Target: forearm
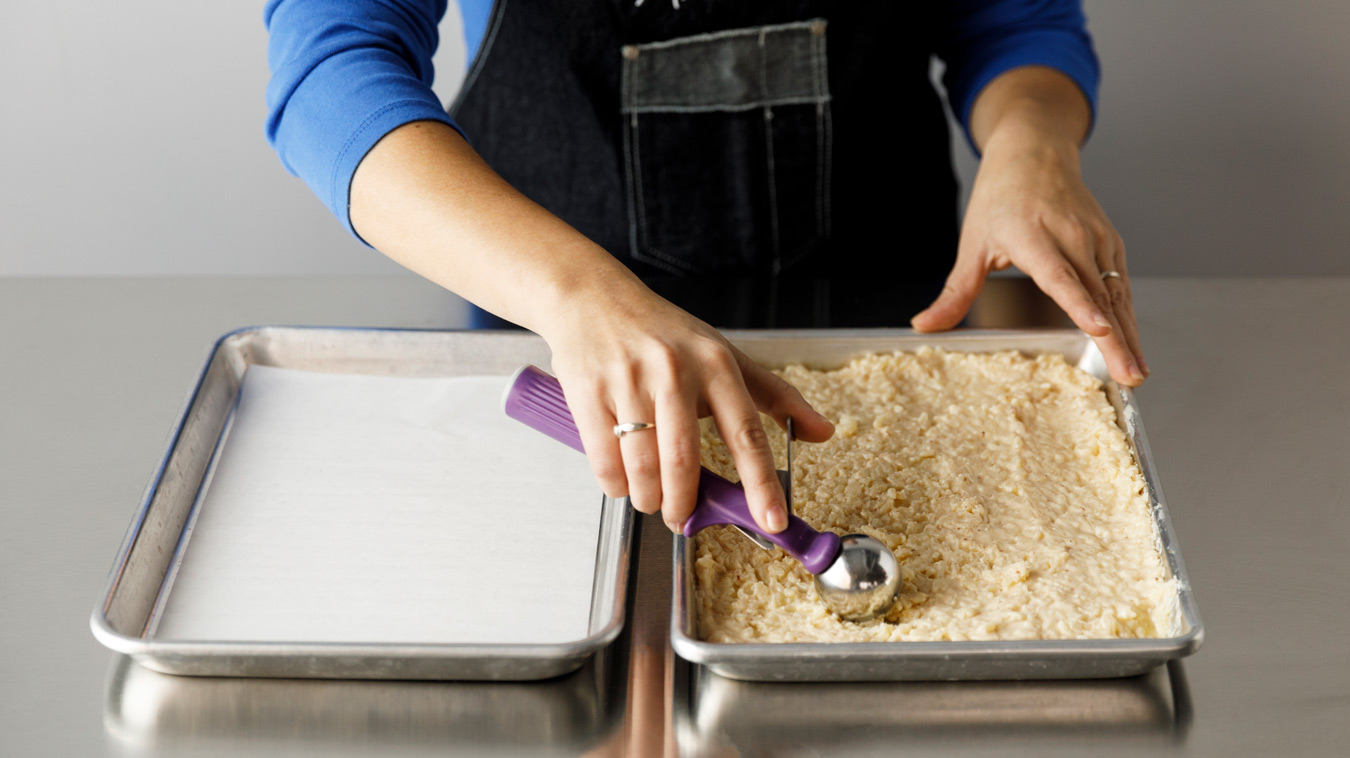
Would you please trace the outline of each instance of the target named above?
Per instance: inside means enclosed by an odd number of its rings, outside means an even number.
[[[1006,71],[989,83],[977,96],[970,113],[970,133],[977,147],[982,152],[1006,142],[1037,143],[1056,149],[1073,158],[1076,164],[1078,149],[1087,135],[1092,116],[1088,101],[1074,81],[1055,69],[1039,66],[1027,66]]]
[[[407,124],[389,133],[364,157],[351,182],[350,213],[353,226],[362,238],[398,263],[502,317],[548,337],[550,327],[599,292],[616,303],[641,300],[646,287],[610,254],[503,181],[452,128],[437,122],[423,121]]]

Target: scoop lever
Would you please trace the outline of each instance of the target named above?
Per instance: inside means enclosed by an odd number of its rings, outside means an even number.
[[[710,526],[726,524],[757,535],[780,548],[801,562],[812,575],[820,574],[833,564],[840,551],[840,536],[831,532],[818,532],[795,515],[789,515],[787,527],[782,532],[774,533],[763,530],[751,515],[742,486],[728,481],[705,468],[701,471],[696,509],[684,525],[683,533],[687,538]]]

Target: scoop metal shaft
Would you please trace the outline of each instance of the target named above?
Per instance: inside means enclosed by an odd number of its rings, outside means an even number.
[[[882,543],[865,535],[848,535],[842,538],[831,532],[818,532],[790,512],[786,529],[776,533],[764,531],[751,515],[743,488],[705,469],[701,469],[696,507],[682,530],[687,538],[710,526],[728,524],[775,544],[797,560],[815,577],[815,586],[825,605],[846,621],[867,621],[891,609],[900,590],[900,575],[895,557]],[[533,366],[525,366],[513,376],[502,399],[505,414],[581,452],[585,450],[557,379]]]

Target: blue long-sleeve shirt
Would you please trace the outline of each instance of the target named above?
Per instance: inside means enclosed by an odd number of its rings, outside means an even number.
[[[351,178],[366,153],[386,134],[401,125],[418,120],[437,120],[457,128],[431,89],[433,77],[432,57],[438,43],[438,25],[447,10],[447,0],[373,0],[357,3],[341,0],[269,0],[263,14],[269,33],[269,66],[272,74],[267,90],[266,135],[287,170],[301,178],[351,232],[348,201]],[[942,80],[954,115],[965,128],[976,96],[991,80],[1009,69],[1027,65],[1046,65],[1062,71],[1079,85],[1095,111],[1099,70],[1079,0],[948,0],[948,22],[933,46],[947,67]],[[470,61],[475,56],[486,30],[493,0],[459,0]]]

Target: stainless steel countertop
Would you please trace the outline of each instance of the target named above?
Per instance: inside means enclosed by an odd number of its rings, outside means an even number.
[[[658,521],[644,519],[630,629],[609,652],[575,676],[538,684],[253,681],[180,678],[152,674],[96,644],[86,618],[183,400],[212,340],[230,328],[262,323],[456,328],[464,324],[464,310],[437,288],[415,279],[165,279],[0,279],[0,716],[0,752],[9,755],[482,755],[486,754],[697,755],[1081,755],[1341,755],[1350,734],[1350,564],[1343,557],[1350,534],[1350,411],[1342,386],[1349,372],[1350,279],[1136,279],[1136,303],[1153,378],[1137,394],[1206,628],[1206,644],[1197,656],[1143,678],[1095,682],[821,685],[736,683],[673,660],[665,637],[671,541]],[[989,292],[978,320],[986,326],[1041,322],[1042,307],[1007,309],[1027,292],[1006,280]]]

